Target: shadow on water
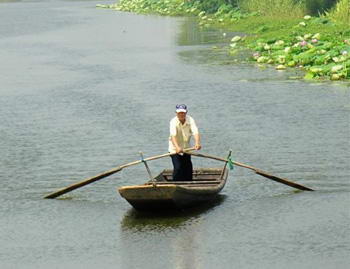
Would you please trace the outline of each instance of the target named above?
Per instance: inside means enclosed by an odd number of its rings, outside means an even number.
[[[223,203],[226,198],[226,195],[218,195],[217,199],[199,206],[191,208],[180,210],[176,210],[153,212],[146,212],[138,211],[132,208],[125,214],[121,223],[121,227],[123,231],[130,230],[134,231],[155,230],[161,230],[169,228],[174,229],[181,227],[195,221],[197,219],[202,215],[212,210]]]

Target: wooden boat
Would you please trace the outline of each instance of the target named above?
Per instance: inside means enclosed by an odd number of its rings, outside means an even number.
[[[163,170],[158,176],[142,185],[126,186],[120,187],[118,190],[121,196],[127,200],[136,210],[146,210],[175,209],[180,209],[190,207],[210,201],[216,198],[218,194],[224,187],[226,183],[228,175],[228,170],[225,168],[201,168],[193,171],[193,181],[173,181],[172,176],[173,170],[167,169]]]

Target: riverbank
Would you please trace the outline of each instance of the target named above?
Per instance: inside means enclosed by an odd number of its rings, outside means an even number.
[[[284,70],[290,68],[297,68],[305,71],[304,79],[331,80],[350,80],[350,31],[347,17],[340,22],[333,20],[334,12],[320,17],[314,17],[307,15],[301,16],[301,10],[290,16],[281,11],[282,17],[270,16],[263,15],[259,12],[246,12],[228,5],[222,5],[213,13],[208,13],[200,2],[191,2],[180,0],[163,0],[159,1],[143,0],[123,0],[119,3],[111,5],[97,5],[100,7],[145,14],[154,13],[169,16],[197,16],[199,25],[203,27],[215,27],[235,32],[245,32],[247,36],[235,36],[227,45],[228,54],[233,55],[243,49],[249,48],[251,53],[250,59],[262,65],[272,65],[278,70]],[[343,5],[349,0],[342,0],[338,3]]]

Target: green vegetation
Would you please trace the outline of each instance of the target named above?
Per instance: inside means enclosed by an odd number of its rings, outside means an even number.
[[[349,26],[350,24],[350,4],[349,0],[339,0],[334,8],[329,12],[325,12],[326,16],[327,17],[339,23],[342,23]]]
[[[171,16],[194,15],[198,14],[202,10],[199,8],[200,2],[189,2],[182,0],[125,0],[121,0],[119,3],[110,5],[97,5],[97,7],[109,8],[122,11],[133,12],[141,14],[155,13],[157,14]]]
[[[251,12],[258,11],[262,14],[260,15],[269,16],[273,16],[277,15],[279,17],[302,17],[305,13],[306,6],[300,1],[290,0],[267,0],[263,1],[259,0],[239,0],[241,11]]]
[[[250,34],[243,37],[234,37],[228,45],[230,54],[234,54],[243,49],[250,48],[252,52],[251,59],[261,64],[274,64],[276,69],[281,70],[288,68],[300,68],[306,71],[305,79],[330,79],[334,80],[345,79],[350,79],[350,0],[338,0],[333,7],[334,1],[324,0],[197,0],[121,0],[119,4],[109,5],[98,5],[99,7],[110,8],[125,11],[140,13],[153,13],[171,16],[197,16],[199,25],[203,27],[217,27]],[[319,15],[313,17],[306,14],[308,12]]]

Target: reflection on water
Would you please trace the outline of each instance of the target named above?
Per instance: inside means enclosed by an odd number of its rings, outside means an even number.
[[[157,268],[191,268],[195,269],[203,267],[200,262],[200,256],[197,252],[206,235],[202,233],[202,220],[209,211],[222,204],[227,196],[219,195],[217,200],[213,201],[202,206],[180,211],[176,211],[156,213],[139,212],[133,209],[129,210],[124,217],[121,224],[121,239],[123,247],[122,264],[122,268],[142,268],[143,264],[148,263],[152,264],[152,260],[157,259]]]
[[[179,52],[180,58],[185,62],[191,64],[195,64],[218,65],[226,65],[239,64],[241,65],[249,61],[249,57],[250,55],[248,50],[243,51],[243,50],[234,54],[230,54],[228,47],[208,47],[206,48],[202,48],[198,49],[198,48],[186,50]]]
[[[173,229],[180,228],[189,224],[194,223],[202,215],[220,205],[223,203],[226,197],[225,195],[218,195],[217,199],[199,206],[191,208],[179,210],[175,210],[154,212],[148,212],[138,211],[132,208],[126,213],[122,221],[122,225],[121,226],[122,230],[128,230],[136,232],[142,232],[148,230],[156,230]]]
[[[230,32],[222,30],[211,28],[201,28],[198,24],[197,18],[188,17],[183,19],[179,28],[179,33],[177,37],[177,44],[181,46],[195,45],[204,44],[228,44],[232,37],[236,35],[244,35],[243,33],[235,32]]]

